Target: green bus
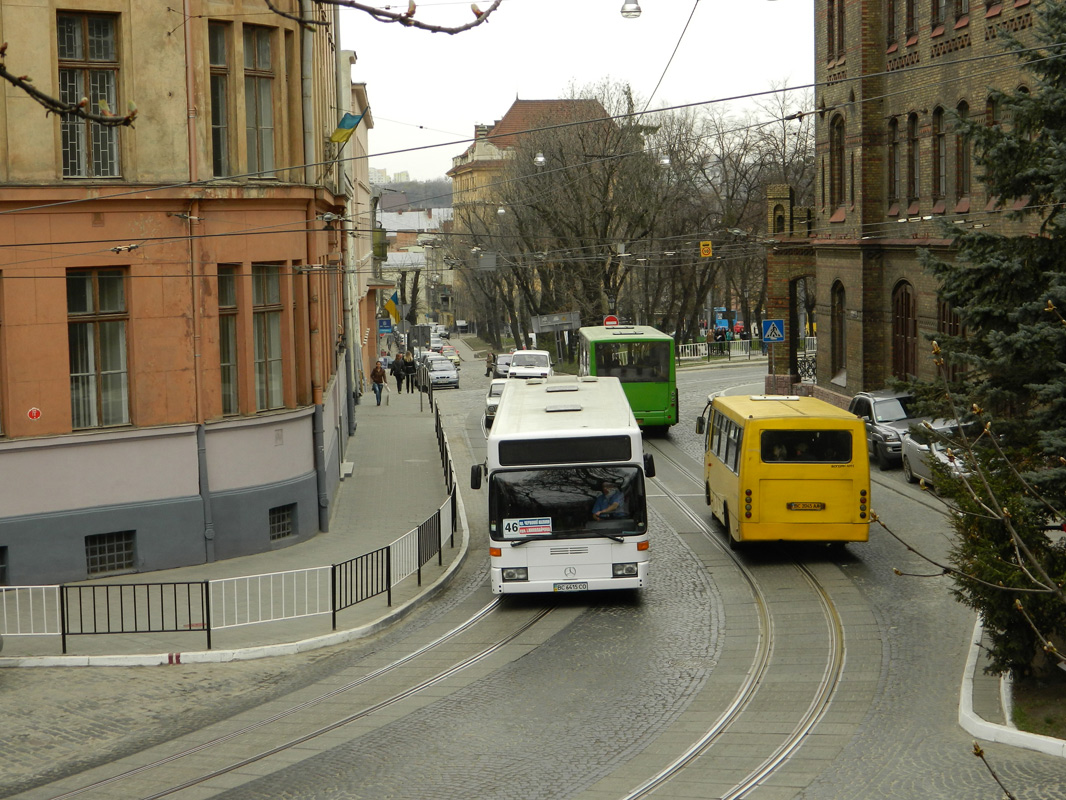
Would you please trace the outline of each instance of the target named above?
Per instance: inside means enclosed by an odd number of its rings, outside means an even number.
[[[578,363],[579,375],[608,376],[616,377],[620,380],[638,424],[643,428],[665,429],[678,422],[678,396],[676,382],[674,341],[672,337],[650,326],[581,327],[578,331],[579,348]]]

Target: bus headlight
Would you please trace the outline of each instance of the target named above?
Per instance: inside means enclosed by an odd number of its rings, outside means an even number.
[[[629,562],[625,563],[616,563],[612,565],[612,576],[616,578],[625,577],[635,577],[638,573],[638,568],[636,562]]]
[[[524,567],[506,567],[502,569],[502,577],[505,582],[524,581],[528,581],[528,569]]]

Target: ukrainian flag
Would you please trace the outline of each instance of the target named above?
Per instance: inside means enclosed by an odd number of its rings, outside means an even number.
[[[330,142],[337,143],[346,143],[351,137],[355,131],[364,114],[361,114],[357,116],[346,112],[338,124],[337,128],[330,137]]]
[[[398,292],[394,292],[391,298],[388,299],[385,304],[385,308],[389,313],[392,318],[394,323],[399,323],[399,303]]]

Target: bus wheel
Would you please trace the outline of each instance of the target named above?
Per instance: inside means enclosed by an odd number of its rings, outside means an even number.
[[[730,550],[736,551],[740,543],[732,536],[729,511],[727,506],[723,506],[723,523]]]

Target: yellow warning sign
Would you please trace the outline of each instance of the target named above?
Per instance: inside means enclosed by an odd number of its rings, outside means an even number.
[[[700,244],[700,253],[701,257],[710,257],[713,255],[712,248],[712,241],[702,241]]]

